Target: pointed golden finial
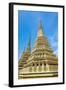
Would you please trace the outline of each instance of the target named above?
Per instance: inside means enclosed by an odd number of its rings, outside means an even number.
[[[40,18],[39,23],[38,33],[38,37],[43,36],[43,30],[42,32],[43,27],[42,29],[42,23]]]
[[[39,21],[39,29],[42,29],[42,23],[40,18]]]

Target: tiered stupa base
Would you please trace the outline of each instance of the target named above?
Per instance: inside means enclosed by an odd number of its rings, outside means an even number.
[[[37,73],[39,72],[33,73],[29,72],[31,73],[23,73],[19,74],[18,79],[22,79],[35,78],[40,78],[53,77],[58,77],[58,72],[52,72],[49,71],[45,72],[41,72]]]

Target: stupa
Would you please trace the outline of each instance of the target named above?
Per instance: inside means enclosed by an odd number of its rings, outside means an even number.
[[[37,38],[33,49],[32,50],[31,52],[30,48],[30,44],[28,44],[28,48],[26,50],[22,55],[20,61],[19,59],[18,68],[18,79],[34,78],[39,78],[54,77],[58,77],[58,57],[54,54],[52,49],[49,44],[47,38],[44,36],[43,29],[41,21],[40,21],[38,29]]]

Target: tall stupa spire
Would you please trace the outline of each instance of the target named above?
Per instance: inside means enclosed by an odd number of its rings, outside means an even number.
[[[41,19],[39,22],[38,33],[38,37],[44,36],[43,35],[43,33],[42,28],[43,30]]]
[[[31,50],[30,45],[30,38],[29,40],[27,50],[28,51],[30,51]]]

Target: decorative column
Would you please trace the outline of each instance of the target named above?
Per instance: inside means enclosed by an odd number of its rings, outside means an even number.
[[[40,73],[42,68],[40,67],[42,66],[40,62],[39,63],[39,71]]]
[[[44,63],[42,61],[42,72],[44,72]]]
[[[46,60],[46,71],[49,71],[49,66]]]
[[[34,72],[36,72],[36,63],[34,61]]]

